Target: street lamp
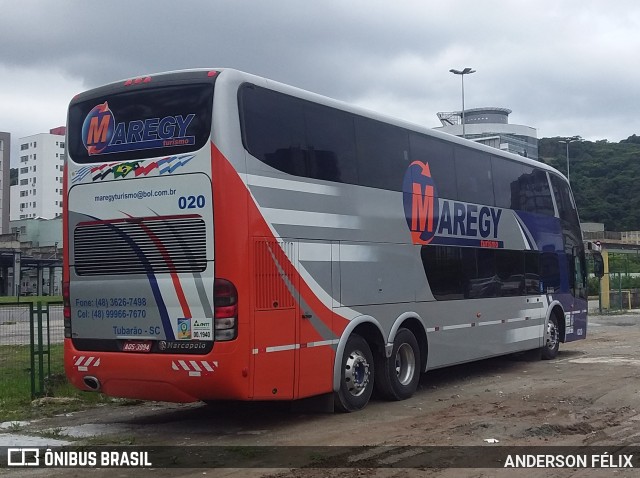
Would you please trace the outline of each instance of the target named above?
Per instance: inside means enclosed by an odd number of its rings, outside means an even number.
[[[570,172],[569,151],[569,144],[573,142],[579,141],[581,139],[578,135],[573,137],[569,137],[559,141],[559,143],[567,144],[566,145],[566,151],[567,173],[567,180],[570,181]]]
[[[475,73],[476,70],[466,67],[462,71],[454,69],[449,70],[452,74],[460,75],[462,80],[462,118],[463,134],[463,138],[466,138],[465,125],[465,117],[464,94],[464,75],[469,74]]]

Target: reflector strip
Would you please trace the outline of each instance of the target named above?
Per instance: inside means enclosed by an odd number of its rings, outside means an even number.
[[[171,361],[171,366],[172,370],[182,372],[187,372],[188,376],[199,377],[204,373],[210,373],[215,371],[218,366],[218,362],[216,361],[209,362],[205,361],[196,361],[192,360],[188,362],[184,360]]]
[[[260,353],[268,353],[285,351],[292,350],[315,347],[328,346],[334,345],[339,343],[339,339],[331,339],[333,340],[328,340],[305,343],[306,344],[289,344],[285,345],[273,346],[252,349],[252,354],[256,355]]]
[[[90,366],[97,367],[100,365],[100,358],[96,358],[95,356],[80,356],[75,360],[74,365],[79,370],[77,371],[86,372]],[[76,359],[76,357],[73,358]]]
[[[544,322],[544,317],[535,318],[528,316],[517,317],[506,319],[486,321],[440,326],[431,327],[426,329],[426,333],[431,333],[443,331],[447,331],[483,326],[492,326],[510,324],[521,322],[537,321]],[[520,327],[506,331],[509,343],[532,339],[541,337],[543,333],[543,324],[532,326]],[[527,309],[519,311],[525,313]]]

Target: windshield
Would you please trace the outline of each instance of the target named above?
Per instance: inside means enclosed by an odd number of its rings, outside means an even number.
[[[190,152],[202,148],[210,137],[213,93],[212,83],[174,85],[125,91],[99,96],[71,104],[69,111],[68,128],[68,150],[70,159],[77,163],[93,163],[139,159]]]

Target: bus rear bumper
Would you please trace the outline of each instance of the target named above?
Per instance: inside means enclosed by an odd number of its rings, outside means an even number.
[[[224,367],[228,362],[211,358],[217,354],[201,355],[168,355],[133,353],[80,351],[74,348],[71,340],[65,339],[65,369],[68,379],[76,388],[87,391],[97,391],[113,397],[174,402],[192,402],[202,400],[250,400],[248,367]]]

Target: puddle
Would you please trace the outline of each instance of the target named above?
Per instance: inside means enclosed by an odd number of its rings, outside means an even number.
[[[584,357],[570,360],[568,361],[573,363],[588,364],[605,363],[612,364],[621,364],[640,365],[640,359],[633,359],[621,357]]]
[[[6,421],[8,422],[4,422],[0,423],[0,430],[4,430],[11,429],[20,428],[29,424],[31,422],[27,421]]]
[[[86,438],[90,437],[114,434],[133,431],[135,427],[118,424],[83,424],[83,425],[64,427],[58,427],[50,430],[58,433],[61,435],[76,438]]]
[[[32,447],[63,446],[73,444],[76,439],[131,432],[135,429],[131,426],[118,424],[83,424],[83,425],[64,427],[56,427],[43,430],[43,434],[59,436],[59,438],[48,438],[16,433],[8,433],[0,432],[0,447]],[[31,423],[27,421],[0,422],[0,430],[10,430],[14,431]]]
[[[32,436],[9,433],[0,433],[0,447],[37,447],[60,446],[70,445],[73,442],[65,440]]]

